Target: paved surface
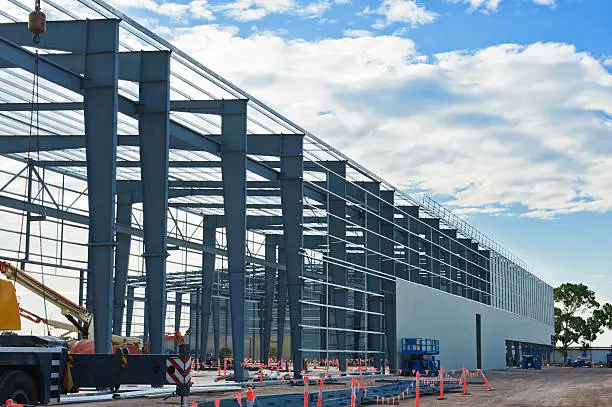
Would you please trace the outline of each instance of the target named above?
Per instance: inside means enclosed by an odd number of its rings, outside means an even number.
[[[421,407],[487,406],[494,407],[554,407],[595,407],[599,406],[612,407],[612,369],[598,368],[546,368],[540,371],[523,371],[519,370],[488,372],[487,376],[495,391],[488,392],[484,385],[469,385],[470,396],[454,393],[449,393],[446,400],[439,401],[433,395],[421,398]],[[74,406],[87,407],[131,407],[142,406],[151,407],[174,406],[180,405],[178,398],[174,397],[164,401],[159,398],[146,398],[79,404]],[[256,388],[256,394],[293,393],[301,393],[304,388],[285,386],[273,386],[260,389]],[[195,395],[190,397],[188,407],[193,402],[213,399],[219,397],[234,397],[235,391]],[[414,406],[414,399],[408,399],[401,402],[400,407]],[[346,388],[342,385],[328,385],[325,390]],[[195,382],[211,382],[211,376],[199,378]],[[366,382],[369,386],[374,384]]]

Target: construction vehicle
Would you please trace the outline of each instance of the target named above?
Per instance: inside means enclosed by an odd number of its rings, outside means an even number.
[[[436,355],[439,355],[439,340],[418,338],[402,338],[401,343],[400,364],[402,375],[413,375],[418,372],[423,376],[437,376],[440,369],[440,360],[436,360]]]
[[[32,312],[20,307],[19,312],[21,316],[35,323],[43,323],[54,328],[67,331],[59,337],[66,338],[71,353],[94,353],[93,346],[93,315],[85,308],[75,303],[32,277],[22,270],[6,262],[0,261],[0,273],[10,280],[59,308],[61,313],[65,316],[70,323],[40,317]],[[141,343],[140,338],[112,335],[113,353],[119,350],[125,353],[141,353]],[[71,333],[77,333],[79,340],[68,340],[67,336]]]
[[[112,354],[76,354],[68,352],[68,343],[65,339],[46,336],[23,336],[11,333],[0,335],[0,405],[4,405],[9,398],[16,403],[28,405],[55,403],[59,403],[61,394],[77,391],[79,388],[116,389],[125,384],[146,384],[159,387],[165,384],[177,384],[176,393],[183,398],[189,394],[191,363],[187,348],[184,355],[176,356],[125,353],[123,348]],[[21,321],[20,316],[24,313],[19,306],[14,284],[10,281],[0,278],[0,331],[21,331]],[[35,314],[24,312],[30,317],[36,319]]]
[[[532,369],[541,370],[542,366],[542,358],[541,351],[538,349],[523,348],[521,354],[521,365],[522,369]]]

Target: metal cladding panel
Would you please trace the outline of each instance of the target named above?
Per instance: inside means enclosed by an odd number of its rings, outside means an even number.
[[[133,384],[149,384],[153,386],[160,386],[166,384],[165,375],[167,355],[136,355],[104,354],[73,354],[72,376],[75,387],[112,387],[116,385]],[[126,363],[122,363],[122,356],[126,358]]]
[[[444,370],[467,368],[474,369],[477,363],[477,341],[475,315],[481,314],[481,337],[482,367],[486,369],[505,368],[506,341],[511,340],[544,345],[550,344],[550,336],[554,331],[554,326],[542,323],[534,319],[495,308],[482,303],[411,282],[396,280],[397,320],[397,342],[403,337],[417,337],[438,339],[440,346],[439,359]]]

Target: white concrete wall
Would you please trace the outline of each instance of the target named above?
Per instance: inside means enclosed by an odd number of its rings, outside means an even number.
[[[428,287],[397,279],[397,316],[398,354],[401,349],[401,337],[429,338],[440,340],[440,354],[441,366],[446,369],[476,368],[476,313],[481,314],[481,345],[482,365],[483,369],[505,368],[506,340],[520,341],[538,344],[548,345],[554,332],[554,327],[534,320]]]

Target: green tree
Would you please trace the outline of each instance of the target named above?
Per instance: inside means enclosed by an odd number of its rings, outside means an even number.
[[[563,356],[564,364],[567,358],[568,350],[570,345],[579,343],[580,339],[584,337],[584,343],[590,344],[600,333],[602,325],[608,325],[602,319],[599,312],[597,316],[593,315],[586,319],[582,316],[599,310],[600,306],[595,297],[595,293],[583,284],[566,283],[554,289],[554,300],[558,307],[555,307],[555,335],[557,342],[561,344],[558,347]]]

